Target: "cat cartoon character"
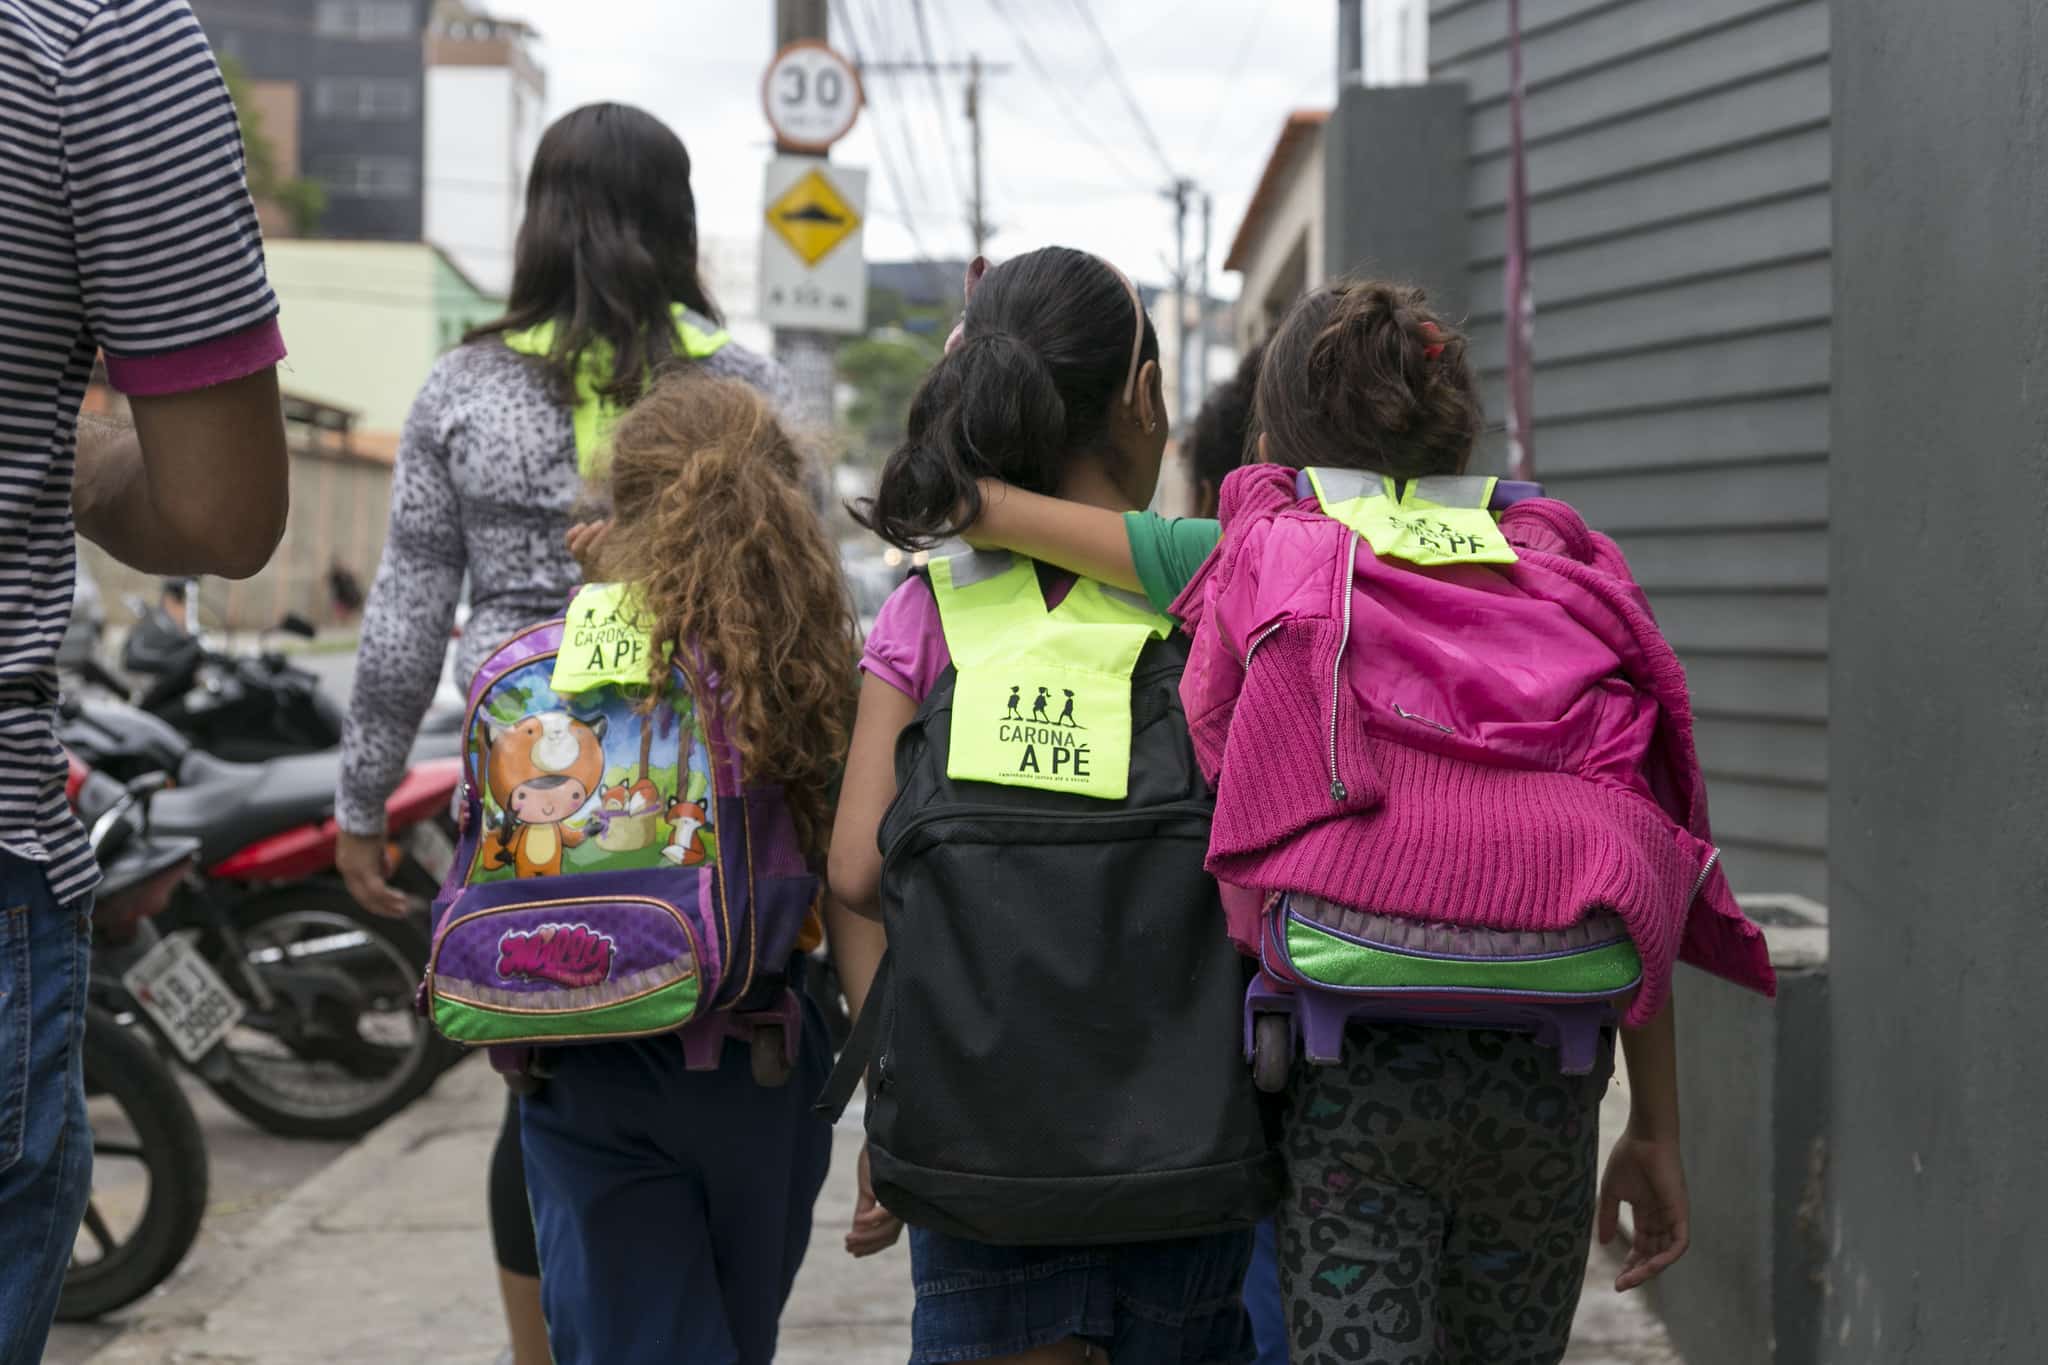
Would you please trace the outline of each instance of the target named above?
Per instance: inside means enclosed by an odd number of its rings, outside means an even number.
[[[705,812],[703,806],[690,802],[676,802],[666,811],[666,818],[674,825],[670,842],[662,851],[662,857],[670,863],[680,867],[698,866],[706,860],[706,854],[696,836],[706,823]]]
[[[488,759],[488,786],[502,816],[494,837],[484,843],[482,866],[488,870],[511,866],[517,878],[560,875],[566,848],[581,844],[585,835],[565,823],[583,807],[604,776],[603,717],[587,724],[558,709],[529,716],[509,727],[491,726]]]

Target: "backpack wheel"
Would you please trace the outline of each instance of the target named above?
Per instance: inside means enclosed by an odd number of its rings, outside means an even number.
[[[786,1050],[785,1027],[780,1023],[762,1023],[753,1028],[750,1041],[752,1070],[756,1083],[765,1087],[781,1087],[789,1081],[792,1069]]]
[[[1293,1040],[1289,1017],[1282,1014],[1264,1013],[1255,1017],[1252,1066],[1255,1085],[1263,1092],[1276,1093],[1285,1088],[1292,1066]]]

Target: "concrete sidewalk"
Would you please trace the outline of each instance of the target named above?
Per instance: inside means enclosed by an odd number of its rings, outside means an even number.
[[[502,1113],[503,1087],[488,1068],[473,1060],[446,1076],[432,1092],[298,1189],[234,1248],[179,1285],[179,1291],[130,1314],[128,1331],[91,1359],[96,1365],[492,1365],[503,1345],[484,1201],[486,1158]],[[818,1206],[812,1248],[783,1320],[779,1365],[898,1365],[906,1359],[911,1299],[906,1246],[866,1261],[853,1261],[841,1245],[852,1214],[852,1171],[860,1140],[857,1129],[844,1125],[836,1132],[832,1174]],[[1674,1365],[1678,1361],[1641,1298],[1612,1293],[1612,1267],[1595,1255],[1571,1365]]]

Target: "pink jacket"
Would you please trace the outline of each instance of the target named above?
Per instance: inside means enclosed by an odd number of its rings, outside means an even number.
[[[1395,914],[1490,929],[1561,930],[1602,905],[1623,916],[1644,962],[1644,983],[1628,1022],[1645,1023],[1663,1004],[1676,958],[1771,995],[1776,986],[1761,933],[1738,908],[1713,848],[1683,671],[1616,547],[1560,501],[1537,499],[1512,506],[1500,520],[1518,563],[1421,568],[1376,556],[1347,528],[1296,497],[1293,469],[1250,465],[1222,485],[1222,542],[1172,608],[1195,638],[1181,690],[1199,762],[1218,794],[1208,865],[1222,883],[1259,890],[1295,890]],[[1245,947],[1258,943],[1254,900],[1231,896],[1231,934]]]

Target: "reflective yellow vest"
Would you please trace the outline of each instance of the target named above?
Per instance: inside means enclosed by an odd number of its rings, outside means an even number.
[[[576,399],[572,414],[579,475],[588,479],[601,469],[608,436],[625,409],[599,392],[599,387],[611,378],[614,361],[612,346],[600,339],[593,339],[581,352],[573,385]],[[696,360],[715,354],[731,341],[726,331],[706,332],[687,321],[687,309],[678,303],[672,309],[682,353]],[[508,349],[530,356],[548,356],[553,350],[556,324],[550,321],[503,336]]]
[[[932,561],[929,576],[955,672],[947,776],[1121,801],[1127,795],[1131,744],[1131,678],[1146,641],[1167,636],[1171,624],[1136,597],[1089,579],[1080,579],[1059,606],[1048,611],[1033,562],[1017,555],[977,553]]]
[[[1323,512],[1359,533],[1378,556],[1402,559],[1420,565],[1515,562],[1517,555],[1501,533],[1489,508],[1497,478],[1478,476],[1435,476],[1407,481],[1405,487],[1392,478],[1359,471],[1312,468],[1305,471]]]

